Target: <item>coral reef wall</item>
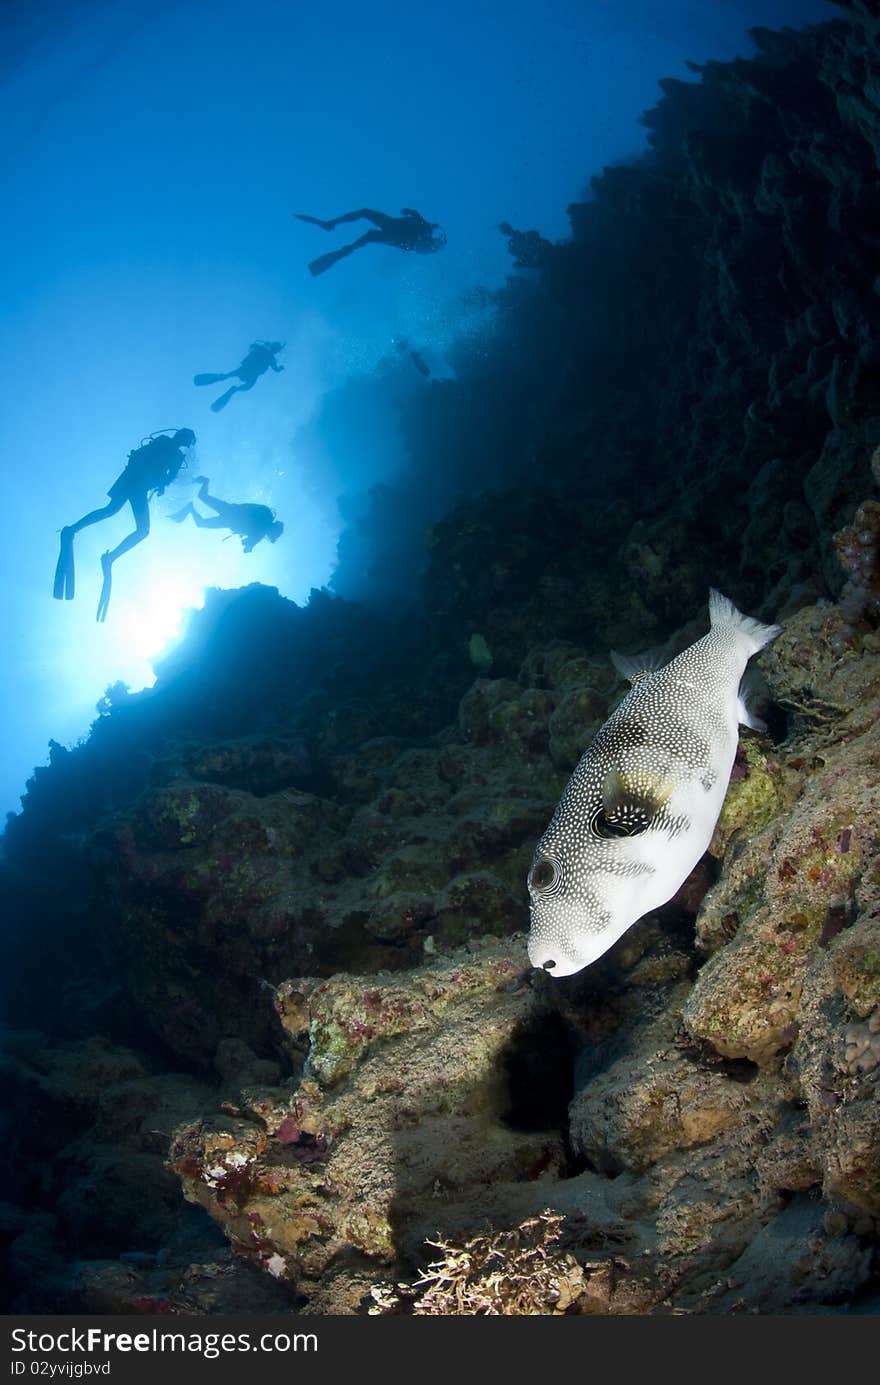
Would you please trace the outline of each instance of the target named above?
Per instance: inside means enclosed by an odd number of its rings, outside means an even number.
[[[17,1311],[726,1312],[877,1311],[880,1210],[880,281],[877,269],[880,151],[878,21],[858,2],[833,23],[798,33],[758,31],[756,57],[696,69],[693,83],[668,82],[648,124],[649,154],[595,178],[590,199],[571,208],[572,235],[496,295],[493,332],[459,349],[455,376],[402,394],[400,428],[409,468],[355,505],[334,585],[300,609],[267,588],[212,594],[147,694],[110,689],[87,743],[53,749],[5,833],[0,905],[9,925],[0,1072],[7,1171],[0,1207],[0,1296]],[[526,969],[526,866],[568,775],[622,689],[605,651],[661,642],[671,654],[702,632],[710,583],[784,631],[759,659],[769,735],[745,732],[711,849],[672,902],[640,921],[598,964],[562,982]],[[362,382],[326,407],[355,412],[369,393]]]
[[[463,503],[430,532],[424,594],[442,636],[465,641],[475,620],[496,660],[495,671],[516,670],[524,643],[588,632],[601,644],[621,631],[620,612],[608,609],[609,585],[624,593],[627,634],[677,623],[704,600],[707,571],[737,588],[745,604],[771,607],[840,585],[829,537],[867,487],[865,456],[876,443],[880,372],[875,222],[877,197],[876,22],[866,9],[846,7],[850,20],[796,33],[757,30],[758,59],[705,64],[694,83],[664,82],[664,100],[644,117],[652,152],[593,179],[590,200],[571,206],[572,239],[545,250],[540,269],[516,276],[495,296],[498,324],[489,350],[483,338],[460,347],[457,378],[401,395],[401,431],[412,463],[397,485],[380,487],[359,522],[358,563],[342,560],[333,585],[344,595],[359,599],[377,589],[363,550],[381,572],[380,594],[410,592],[413,570],[392,585],[384,554],[397,552],[408,512],[417,528],[458,499]],[[359,389],[331,401],[332,412],[359,408]],[[483,498],[487,489],[516,489],[505,501]]]

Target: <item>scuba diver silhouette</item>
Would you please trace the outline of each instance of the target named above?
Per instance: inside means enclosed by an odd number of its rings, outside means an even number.
[[[416,209],[402,208],[400,217],[393,217],[370,208],[362,208],[326,221],[306,214],[293,214],[296,218],[329,231],[344,223],[365,219],[372,222],[375,229],[366,232],[356,240],[335,250],[321,256],[309,263],[308,267],[313,277],[323,273],[339,260],[368,244],[386,244],[405,251],[414,251],[420,254],[435,253],[447,244],[447,236],[437,223],[429,223]]]
[[[110,502],[61,530],[59,556],[56,568],[53,594],[56,599],[73,599],[75,592],[73,540],[77,532],[117,513],[128,502],[131,506],[136,528],[112,550],[102,554],[103,585],[96,616],[97,622],[105,621],[111,593],[112,566],[116,559],[143,541],[150,532],[149,500],[153,494],[161,495],[186,463],[183,450],[194,446],[196,438],[192,429],[177,429],[170,437],[170,429],[154,433],[137,448],[131,451],[123,471],[108,491]]]
[[[267,506],[256,503],[240,503],[226,502],[210,495],[208,491],[209,478],[201,476],[193,479],[200,484],[198,499],[216,512],[214,517],[205,517],[196,510],[191,500],[178,512],[168,517],[176,523],[181,523],[190,515],[198,527],[210,529],[230,529],[230,534],[226,537],[240,536],[244,553],[250,553],[263,538],[268,538],[274,544],[283,532],[284,524],[276,519],[273,511]]]
[[[275,357],[284,347],[285,343],[277,342],[258,341],[251,344],[247,355],[236,370],[219,374],[211,373],[194,375],[193,383],[197,386],[204,386],[217,383],[236,377],[243,382],[232,387],[212,402],[210,409],[216,413],[223,409],[235,393],[247,391],[253,388],[258,378],[270,368],[276,373],[281,373],[285,366],[276,364]]]

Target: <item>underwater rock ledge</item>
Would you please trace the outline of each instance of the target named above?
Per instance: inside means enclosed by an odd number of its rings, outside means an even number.
[[[106,901],[131,989],[152,1025],[193,1075],[95,1039],[57,1045],[38,1033],[10,1037],[0,1071],[21,1123],[16,1137],[67,1173],[56,1211],[12,1216],[12,1263],[26,1281],[39,1252],[55,1268],[42,1299],[123,1312],[152,1301],[152,1311],[212,1311],[230,1295],[278,1303],[309,1312],[422,1311],[414,1273],[440,1241],[450,1252],[496,1230],[521,1247],[548,1216],[559,1233],[552,1252],[567,1269],[564,1312],[795,1312],[855,1303],[875,1291],[880,1181],[880,634],[864,625],[840,648],[841,604],[802,608],[760,660],[771,697],[790,711],[790,734],[777,745],[747,732],[709,861],[668,906],[638,923],[596,966],[563,982],[525,971],[525,905],[515,897],[535,832],[565,775],[564,754],[550,751],[556,707],[599,679],[585,652],[560,644],[532,653],[517,680],[478,679],[462,701],[459,724],[419,751],[376,740],[343,757],[347,807],[289,788],[261,794],[168,775],[95,839]],[[81,1221],[96,1177],[117,1217],[137,1184],[149,1193],[125,1225],[139,1242],[64,1271],[64,1240]],[[182,1265],[163,1245],[181,1193],[192,1205],[186,1294],[170,1288]],[[324,900],[322,918],[285,930],[269,925],[307,889]],[[240,881],[244,903],[233,924],[216,902]],[[501,892],[495,940],[487,935],[493,879]],[[358,873],[328,869],[345,852],[363,863]],[[204,1208],[229,1245],[224,1249],[194,1209]],[[218,831],[238,843],[234,854],[216,849]],[[253,954],[268,974],[249,986]],[[60,1162],[50,1132],[68,1130]],[[210,890],[193,888],[213,861]],[[358,926],[347,915],[356,889]]]

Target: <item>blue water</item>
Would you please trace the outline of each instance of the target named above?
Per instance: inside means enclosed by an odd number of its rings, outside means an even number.
[[[639,113],[655,101],[662,76],[691,77],[685,62],[749,52],[748,25],[798,24],[837,13],[821,0],[654,5],[622,0],[553,0],[541,5],[458,0],[321,7],[130,0],[120,3],[11,7],[0,21],[0,163],[7,192],[3,225],[3,623],[8,653],[0,711],[4,731],[0,808],[14,809],[31,767],[45,761],[49,737],[70,744],[86,732],[104,687],[120,679],[137,689],[152,682],[151,659],[176,636],[183,610],[201,603],[206,586],[266,582],[298,602],[332,578],[346,497],[393,478],[405,461],[392,408],[378,407],[370,428],[337,448],[316,423],[329,390],[388,370],[397,338],[416,344],[436,378],[450,375],[454,342],[484,329],[487,315],[479,290],[500,285],[512,268],[498,220],[557,239],[569,234],[566,205],[582,196],[590,175],[644,147]],[[107,623],[95,623],[100,554],[131,529],[128,508],[77,540],[78,588],[74,603],[51,600],[59,528],[98,505],[139,439],[158,428],[185,426],[199,434],[191,475],[206,472],[219,495],[272,505],[287,525],[283,541],[244,554],[237,540],[166,521],[194,492],[183,482],[154,503],[151,538],[119,561]],[[444,253],[419,258],[372,246],[313,280],[305,263],[339,240],[291,219],[293,210],[328,217],[364,204],[395,212],[405,203],[446,227]],[[191,382],[195,371],[229,371],[259,336],[286,340],[285,374],[266,377],[217,416]]]

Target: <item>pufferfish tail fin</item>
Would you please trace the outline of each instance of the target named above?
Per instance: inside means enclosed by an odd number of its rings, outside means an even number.
[[[748,659],[781,633],[782,627],[778,625],[766,625],[740,612],[729,599],[722,595],[718,590],[710,588],[709,609],[710,623],[713,629],[731,629]]]

